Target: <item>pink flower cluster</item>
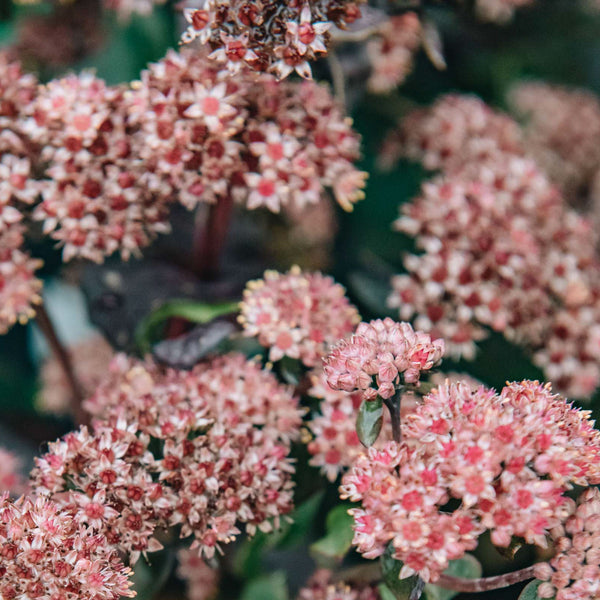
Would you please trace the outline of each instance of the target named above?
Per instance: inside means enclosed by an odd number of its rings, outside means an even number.
[[[321,472],[329,481],[334,482],[340,474],[353,464],[356,458],[363,453],[364,447],[359,440],[356,430],[356,416],[362,400],[360,392],[350,393],[331,389],[327,382],[327,378],[323,370],[311,375],[312,386],[308,391],[309,396],[321,400],[318,413],[314,414],[307,425],[312,438],[307,445],[308,452],[311,454],[310,465],[320,468]],[[375,446],[379,448],[393,438],[390,423],[386,419]],[[414,397],[406,395],[402,399],[402,418],[413,409],[416,403]]]
[[[558,553],[547,563],[537,563],[535,573],[537,578],[543,581],[537,589],[537,597],[542,598],[553,598],[557,600],[594,600],[600,593],[600,493],[596,487],[585,491],[578,499],[576,508],[565,524],[557,529],[554,545]]]
[[[600,101],[595,95],[587,91],[535,82],[527,82],[516,85],[511,91],[508,98],[511,107],[517,115],[524,119],[524,144],[527,151],[545,171],[548,177],[560,186],[569,202],[577,206],[586,201],[595,180],[600,173]]]
[[[359,158],[359,139],[326,88],[311,82],[278,84],[272,76],[243,72],[233,79],[202,53],[187,51],[180,54],[173,51],[142,74],[142,81],[112,88],[90,73],[72,75],[37,88],[35,80],[22,75],[17,65],[0,58],[0,69],[6,78],[0,115],[3,128],[0,140],[0,226],[18,223],[22,215],[13,205],[17,202],[33,203],[41,192],[43,201],[34,208],[33,218],[43,222],[43,230],[63,246],[63,260],[80,257],[99,262],[117,250],[125,260],[151,242],[155,234],[169,231],[169,208],[176,200],[193,209],[199,203],[233,199],[251,208],[265,207],[277,213],[281,206],[317,204],[330,188],[336,199],[347,211],[362,197],[366,174],[355,169],[353,162]],[[33,179],[32,172],[46,177],[40,181]],[[21,106],[27,107],[27,113],[18,113]],[[19,255],[14,263],[27,261]],[[26,263],[29,272],[37,265]],[[20,240],[12,235],[13,246]]]
[[[197,551],[186,549],[182,549],[177,552],[178,565],[177,574],[186,582],[186,595],[189,600],[209,600],[217,595],[218,590],[217,587],[219,576],[217,569],[209,567]]]
[[[417,14],[413,12],[408,12],[401,15],[392,16],[383,24],[378,35],[367,43],[367,51],[372,68],[372,72],[368,81],[368,88],[375,93],[386,93],[390,92],[400,85],[412,70],[413,56],[420,46],[422,39],[422,28],[420,20]]]
[[[348,392],[360,391],[363,399],[372,401],[378,396],[385,399],[393,396],[396,392],[396,386],[405,383],[418,383],[421,372],[429,370],[439,363],[444,352],[444,341],[440,339],[432,340],[430,336],[420,331],[415,332],[410,324],[387,319],[368,322],[361,322],[350,339],[340,341],[332,350],[326,359],[324,368],[328,383],[331,388]]]
[[[52,81],[40,90],[34,109],[31,138],[43,148],[39,160],[47,166],[43,190],[43,201],[36,207],[34,218],[43,222],[43,230],[64,246],[63,257],[65,261],[78,257],[100,262],[107,256],[118,250],[124,259],[138,253],[140,247],[147,245],[156,233],[168,231],[167,216],[171,190],[147,174],[148,168],[139,156],[145,140],[136,133],[128,114],[132,103],[132,97],[122,87],[109,87],[89,72]]]
[[[589,412],[578,410],[537,381],[508,384],[499,394],[481,387],[475,391],[465,384],[445,384],[430,393],[403,423],[403,443],[390,442],[383,450],[371,448],[357,460],[340,487],[342,497],[361,502],[362,507],[353,509],[355,528],[354,544],[365,557],[374,558],[382,554],[389,543],[393,544],[396,558],[404,562],[401,578],[417,573],[426,581],[435,581],[451,560],[458,558],[476,546],[479,535],[489,529],[494,545],[508,547],[513,536],[522,537],[526,542],[546,547],[549,533],[570,516],[570,502],[563,494],[574,485],[588,486],[600,483],[600,432],[594,429]],[[449,512],[446,505],[452,498],[461,502],[454,510]]]
[[[231,197],[251,209],[263,207],[278,213],[281,206],[294,204],[300,207],[319,202],[326,188],[332,188],[336,199],[345,210],[351,210],[353,203],[363,197],[362,189],[366,174],[355,169],[352,163],[359,158],[359,139],[326,88],[311,82],[295,83],[278,83],[269,75],[257,76],[245,70],[232,79],[203,55],[188,50],[179,54],[172,52],[144,73],[136,104],[137,117],[145,132],[145,147],[141,154],[157,171],[175,180],[181,202],[191,209],[200,201],[216,202],[225,197]]]
[[[496,157],[500,153],[523,154],[522,133],[517,123],[507,115],[493,110],[477,97],[454,94],[446,94],[439,99],[430,107],[411,111],[402,121],[398,130],[387,140],[380,160],[386,165],[392,165],[401,157],[421,162],[427,170],[440,170],[451,172],[461,168],[467,164]]]
[[[241,355],[230,354],[198,366],[192,371],[164,370],[150,362],[141,362],[119,355],[113,360],[109,376],[87,403],[87,408],[96,418],[93,433],[84,428],[50,445],[49,452],[38,460],[33,473],[34,490],[38,493],[51,494],[55,499],[80,507],[89,520],[103,532],[114,546],[129,553],[133,563],[143,553],[155,551],[161,546],[155,536],[157,528],[179,526],[182,537],[192,537],[192,548],[210,558],[221,544],[229,543],[240,532],[236,523],[243,523],[250,536],[259,528],[266,532],[277,526],[280,516],[292,510],[292,465],[288,457],[291,440],[297,436],[302,414],[289,389],[279,384],[271,373]],[[72,490],[65,500],[63,493]]]
[[[237,72],[246,65],[257,71],[269,71],[284,79],[294,71],[306,79],[311,77],[310,61],[326,54],[331,30],[334,25],[342,28],[362,17],[359,6],[365,0],[294,0],[290,2],[243,0],[207,0],[202,9],[188,9],[185,13],[189,26],[181,39],[186,44],[198,38],[202,44],[208,43],[213,50],[211,58],[227,64],[230,71]]]
[[[21,465],[21,460],[12,452],[4,448],[0,448],[0,494],[9,493],[14,496],[24,493],[26,489],[26,483],[20,473]]]
[[[19,64],[15,62],[5,53],[0,53],[0,333],[4,333],[16,322],[25,322],[35,314],[35,305],[41,301],[39,293],[43,283],[35,277],[35,271],[41,267],[41,261],[34,259],[22,248],[24,240],[21,207],[31,204],[36,198],[39,189],[32,177],[30,155],[32,151],[31,142],[24,128],[28,115],[26,111],[36,96],[37,82],[33,76],[24,74]]]
[[[0,598],[49,598],[60,600],[75,597],[84,600],[117,600],[121,596],[132,597],[136,594],[130,590],[130,569],[126,568],[103,536],[99,535],[79,520],[78,514],[62,508],[42,498],[34,500],[24,496],[12,503],[5,494],[0,501]]]
[[[319,569],[313,575],[302,589],[298,593],[297,600],[380,600],[380,596],[376,587],[366,584],[361,585],[357,584],[350,585],[343,582],[333,580],[332,572],[326,569]]]
[[[561,390],[575,397],[588,397],[600,383],[600,363],[597,350],[600,328],[600,263],[594,251],[596,236],[588,221],[566,207],[560,194],[530,160],[504,153],[489,161],[469,164],[462,170],[423,184],[421,197],[402,208],[403,215],[396,223],[397,229],[415,238],[423,254],[406,256],[403,263],[409,274],[394,277],[390,305],[398,308],[401,318],[407,319],[416,314],[415,324],[418,328],[444,338],[452,355],[472,358],[475,352],[475,342],[487,336],[486,326],[501,332],[510,340],[523,345],[532,352],[534,361]]]
[[[250,281],[247,285],[241,305],[239,319],[243,326],[245,335],[258,337],[258,341],[269,350],[269,360],[276,361],[286,356],[300,360],[308,367],[316,366],[327,353],[329,348],[340,339],[349,336],[360,319],[355,307],[349,303],[342,286],[334,282],[332,278],[319,273],[304,273],[295,265],[285,275],[274,271],[266,271],[263,279]]]

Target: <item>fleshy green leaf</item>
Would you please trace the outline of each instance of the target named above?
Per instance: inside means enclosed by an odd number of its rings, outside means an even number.
[[[396,597],[392,591],[383,583],[382,583],[378,585],[378,591],[381,598],[381,600],[396,600]]]
[[[138,326],[136,332],[136,342],[141,352],[145,353],[149,351],[151,347],[152,341],[159,327],[168,319],[175,317],[179,317],[194,323],[206,323],[220,316],[237,311],[238,302],[230,302],[215,304],[202,303],[187,299],[177,299],[165,303],[159,308],[146,317]]]
[[[336,507],[329,512],[326,521],[326,527],[327,535],[311,545],[310,550],[311,555],[320,566],[327,567],[331,567],[340,562],[350,549],[352,544],[353,534],[352,526],[354,522],[352,516],[348,514],[349,505],[343,504]]]
[[[481,577],[482,571],[481,565],[475,557],[469,554],[467,554],[459,559],[450,561],[448,568],[443,573],[457,577],[474,579]],[[455,597],[459,592],[448,590],[432,584],[427,584],[425,588],[425,593],[427,600],[449,600]]]
[[[400,579],[399,577],[403,564],[402,562],[394,558],[394,548],[390,543],[381,557],[380,561],[383,579],[385,584],[396,600],[411,600],[412,593],[419,584],[419,578],[416,576]]]
[[[262,576],[250,581],[245,587],[242,593],[240,600],[288,600],[289,596],[286,581],[286,577],[284,571],[278,571],[268,575]]]
[[[378,437],[382,427],[383,421],[383,404],[381,399],[379,398],[369,401],[362,401],[357,418],[356,427],[358,436],[362,444],[368,447],[374,444]]]
[[[298,385],[303,373],[302,365],[299,360],[284,356],[279,362],[279,371],[284,381],[289,384],[294,385]]]
[[[537,591],[539,586],[542,582],[540,580],[534,579],[526,585],[519,596],[519,600],[539,600],[539,595],[538,597]]]

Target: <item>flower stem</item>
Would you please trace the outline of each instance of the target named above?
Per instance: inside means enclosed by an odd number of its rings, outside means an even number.
[[[214,204],[210,205],[208,214],[203,224],[196,228],[194,244],[194,270],[202,280],[208,281],[217,279],[220,269],[220,261],[229,229],[233,208],[233,200],[229,194],[225,197],[220,199]]]
[[[401,421],[400,417],[401,403],[403,388],[401,385],[395,395],[391,398],[384,399],[384,402],[390,413],[393,437],[394,441],[398,443],[401,441]]]
[[[70,355],[59,339],[51,319],[43,304],[36,307],[36,321],[54,355],[63,371],[65,378],[70,389],[70,401],[72,414],[76,423],[85,423],[87,420],[86,414],[82,408],[82,403],[84,399],[84,394],[83,389],[76,375]]]
[[[535,577],[533,565],[520,570],[496,576],[483,578],[473,579],[463,578],[442,574],[436,584],[440,587],[459,592],[475,593],[504,588]]]

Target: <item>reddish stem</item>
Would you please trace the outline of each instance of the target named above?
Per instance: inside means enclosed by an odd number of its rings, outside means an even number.
[[[51,319],[44,306],[41,305],[36,308],[36,321],[46,340],[63,371],[65,377],[70,390],[70,401],[73,417],[77,423],[87,423],[87,416],[82,407],[84,396],[83,389],[76,375],[70,355],[59,339]]]
[[[229,195],[220,199],[214,204],[210,205],[209,212],[202,229],[194,242],[194,269],[200,278],[207,281],[214,280],[218,277],[220,269],[220,260],[225,244],[233,210],[233,199]]]
[[[496,576],[483,578],[473,579],[463,578],[442,574],[436,583],[440,587],[450,590],[461,592],[475,593],[504,588],[535,577],[533,565],[520,570]]]

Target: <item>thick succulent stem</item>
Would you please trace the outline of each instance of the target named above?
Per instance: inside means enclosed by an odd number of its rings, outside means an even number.
[[[475,593],[504,588],[535,577],[533,565],[520,570],[496,576],[474,579],[463,578],[442,574],[436,584],[441,587],[447,589],[460,592]]]
[[[233,210],[233,200],[229,195],[220,199],[214,204],[210,205],[207,217],[197,234],[194,244],[194,270],[202,280],[208,281],[217,279],[219,275],[221,258],[224,249]]]
[[[393,438],[395,442],[401,442],[401,421],[400,416],[403,387],[401,385],[398,389],[395,395],[391,398],[385,399],[384,402],[389,411],[391,420]]]
[[[79,424],[87,422],[86,414],[83,410],[82,405],[85,395],[82,387],[76,375],[70,354],[63,345],[58,336],[51,319],[44,306],[42,305],[36,307],[36,321],[63,372],[70,390],[70,400],[71,410],[74,420]]]

